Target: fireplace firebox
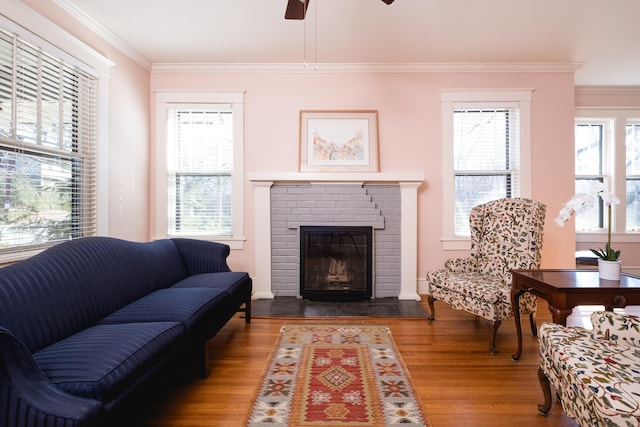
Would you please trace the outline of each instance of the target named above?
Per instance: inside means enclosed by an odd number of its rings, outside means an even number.
[[[372,227],[360,226],[300,226],[300,295],[305,299],[320,301],[354,301],[370,299],[372,295]]]

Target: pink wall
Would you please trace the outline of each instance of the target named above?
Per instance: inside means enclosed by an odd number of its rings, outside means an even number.
[[[149,215],[149,95],[150,73],[85,27],[75,19],[69,16],[50,0],[24,0],[23,2],[108,59],[115,64],[111,70],[109,95],[110,99],[110,107],[107,113],[110,122],[109,131],[109,190],[108,194],[109,216],[109,234],[115,237],[141,241],[148,240]]]
[[[151,91],[174,90],[245,91],[245,171],[298,171],[299,111],[303,109],[377,109],[379,114],[380,166],[382,172],[410,171],[423,173],[426,181],[419,190],[418,276],[423,278],[427,271],[441,267],[447,257],[466,255],[461,252],[443,251],[440,240],[442,236],[442,146],[440,90],[471,88],[477,89],[498,88],[534,89],[532,107],[533,122],[532,130],[533,197],[547,203],[548,211],[542,264],[547,267],[572,267],[574,260],[574,235],[569,228],[557,228],[552,221],[562,204],[573,193],[573,133],[574,99],[573,75],[569,73],[360,73],[329,74],[309,72],[296,74],[151,74]],[[251,184],[246,181],[245,251],[234,251],[230,260],[235,267],[252,271],[254,262],[253,233],[253,196]]]
[[[150,218],[155,213],[149,191],[153,166],[153,92],[161,90],[245,91],[245,172],[270,171],[294,171],[298,169],[299,109],[375,109],[379,110],[380,164],[382,172],[413,171],[424,173],[425,182],[419,190],[418,275],[422,279],[427,271],[441,267],[446,258],[466,255],[462,252],[443,251],[440,240],[442,236],[441,116],[440,107],[440,91],[444,89],[534,89],[532,107],[532,145],[533,197],[548,205],[543,254],[543,267],[572,267],[576,239],[572,227],[558,227],[552,222],[562,204],[573,195],[573,122],[575,105],[640,107],[640,95],[637,88],[628,95],[607,96],[600,93],[575,96],[573,74],[568,72],[529,73],[524,72],[504,73],[356,73],[328,74],[313,72],[280,74],[238,73],[151,74],[63,11],[51,0],[22,1],[115,63],[110,78],[109,199],[109,235],[141,241],[149,239]],[[245,249],[232,252],[230,262],[235,270],[254,271],[254,246],[253,189],[247,180],[245,191]],[[625,246],[625,253],[640,261],[638,243]]]

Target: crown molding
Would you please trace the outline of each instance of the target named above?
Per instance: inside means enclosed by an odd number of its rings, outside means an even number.
[[[159,74],[166,73],[365,73],[432,73],[469,72],[473,73],[484,72],[567,72],[575,73],[584,64],[569,62],[547,63],[526,62],[510,63],[304,63],[153,63],[103,25],[79,8],[70,0],[51,0],[58,6],[139,65],[148,71]]]
[[[0,18],[5,19],[4,25],[9,30],[19,33],[21,37],[39,46],[45,45],[69,62],[92,74],[96,71],[108,76],[114,63],[99,52],[69,33],[65,31],[52,21],[35,11],[29,6],[18,0],[0,0]],[[85,68],[88,64],[89,70]]]
[[[132,47],[121,39],[110,30],[79,8],[69,0],[51,0],[57,5],[70,15],[89,28],[89,29],[146,70],[151,71],[152,67],[152,63],[146,58]]]
[[[631,95],[636,96],[640,95],[640,86],[576,86],[575,91],[576,95]]]
[[[486,72],[561,72],[573,73],[581,67],[582,63],[312,63],[175,63],[154,63],[150,71],[155,74],[172,73],[364,73],[415,73]]]

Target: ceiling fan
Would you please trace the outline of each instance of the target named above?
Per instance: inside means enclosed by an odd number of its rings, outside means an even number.
[[[285,19],[289,19],[300,20],[304,19],[309,5],[310,0],[288,0],[288,1],[285,13]],[[387,5],[391,4],[395,0],[381,0]]]

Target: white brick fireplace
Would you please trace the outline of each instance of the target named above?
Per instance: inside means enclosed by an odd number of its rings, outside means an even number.
[[[283,186],[287,188],[309,188],[309,193],[323,187],[335,189],[344,186],[351,194],[354,187],[390,186],[397,187],[400,196],[399,207],[400,211],[399,218],[400,223],[399,238],[399,289],[396,293],[399,299],[412,300],[421,300],[417,289],[417,189],[423,182],[424,176],[420,173],[276,173],[261,172],[248,174],[248,179],[252,183],[254,191],[255,226],[255,274],[253,278],[254,299],[272,299],[275,294],[272,287],[275,264],[272,241],[274,231],[272,203],[274,187]],[[324,225],[323,220],[316,217],[311,220],[318,225]],[[317,197],[317,203],[322,203],[322,197]],[[339,220],[332,219],[332,224]],[[378,294],[384,294],[383,290]],[[299,224],[288,227],[295,227]]]

